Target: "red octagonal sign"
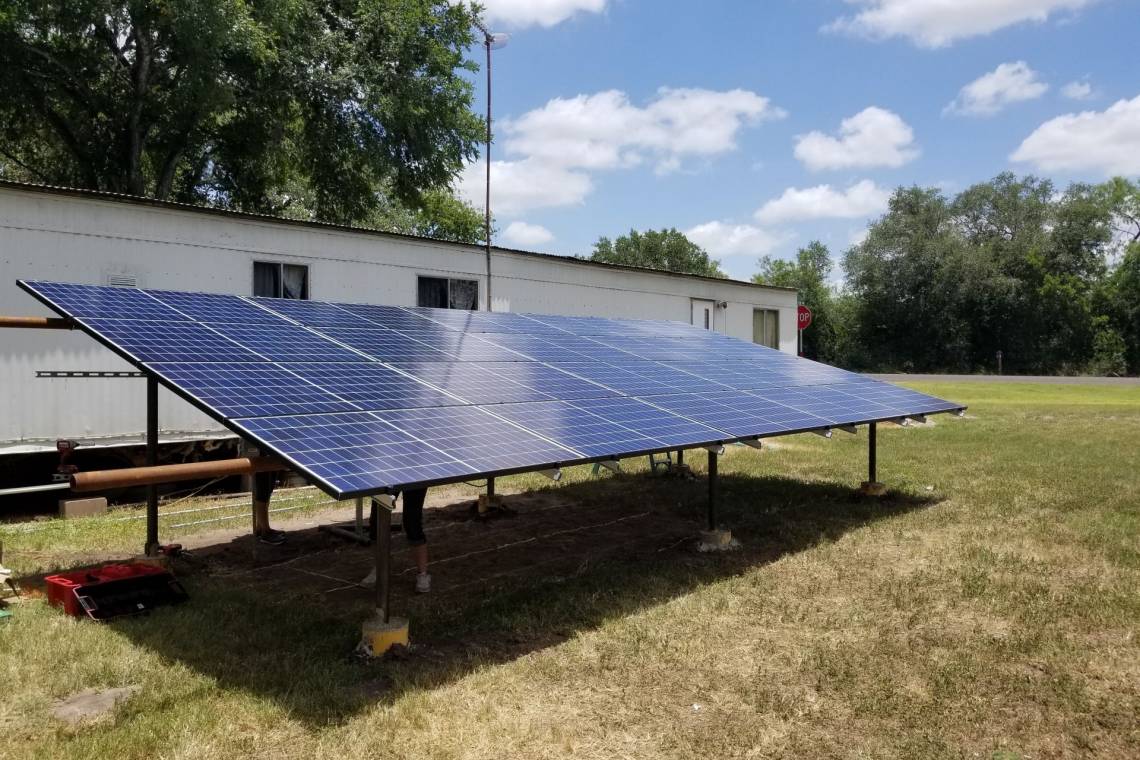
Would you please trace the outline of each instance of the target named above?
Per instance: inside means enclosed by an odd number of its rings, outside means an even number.
[[[799,305],[798,308],[798,329],[803,330],[810,326],[813,316],[811,311],[807,306]]]

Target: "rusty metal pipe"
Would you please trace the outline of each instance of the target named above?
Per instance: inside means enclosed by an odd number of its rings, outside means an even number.
[[[62,329],[73,329],[74,325],[68,319],[56,317],[22,317],[0,316],[0,328]]]
[[[268,457],[255,457],[180,464],[164,465],[75,473],[71,478],[71,489],[78,493],[109,489],[142,486],[190,480],[227,477],[288,469],[279,461]]]

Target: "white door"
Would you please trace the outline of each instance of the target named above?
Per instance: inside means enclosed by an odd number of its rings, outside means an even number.
[[[692,307],[691,324],[705,329],[716,330],[715,307],[715,302],[711,300],[696,299],[692,299]]]

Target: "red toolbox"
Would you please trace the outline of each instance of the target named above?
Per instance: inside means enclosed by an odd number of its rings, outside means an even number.
[[[50,603],[63,609],[67,614],[78,617],[87,616],[97,620],[145,612],[156,607],[183,601],[188,597],[182,586],[169,571],[159,566],[140,562],[109,565],[47,576],[45,578],[47,597]]]

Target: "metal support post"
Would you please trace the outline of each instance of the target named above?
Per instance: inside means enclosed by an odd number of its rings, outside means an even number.
[[[677,449],[676,460],[677,468],[679,469],[683,468],[684,464],[684,449]]]
[[[147,376],[146,411],[146,465],[151,466],[157,465],[158,443],[158,385],[154,376]],[[144,551],[147,556],[157,556],[159,549],[158,485],[154,484],[147,486],[146,494],[147,498],[146,515],[147,531]]]
[[[717,530],[718,475],[717,471],[718,461],[718,454],[710,450],[708,454],[708,530],[713,531]]]
[[[868,482],[873,483],[877,483],[877,424],[873,422],[869,424],[868,439]]]
[[[390,550],[391,540],[391,517],[392,511],[380,501],[373,499],[372,506],[373,514],[376,518],[376,539],[374,543],[376,573],[375,602],[378,613],[382,614],[384,624],[390,623],[390,586],[391,554]]]
[[[495,477],[487,477],[486,482],[486,492],[487,498],[489,502],[493,500],[495,496]]]

